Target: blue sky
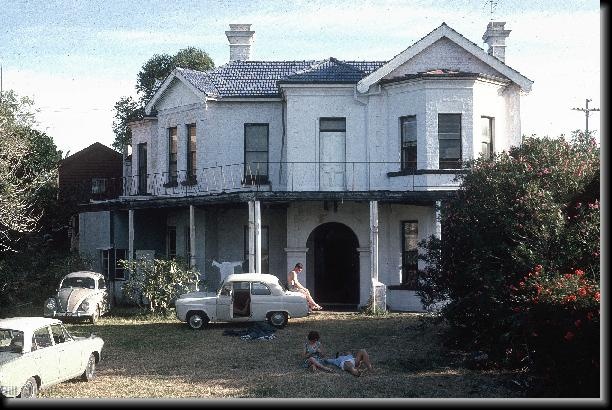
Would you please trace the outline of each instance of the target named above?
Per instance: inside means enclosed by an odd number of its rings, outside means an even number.
[[[481,47],[486,48],[481,39],[490,18],[489,5],[483,0],[422,1],[408,0],[244,1],[135,1],[110,0],[100,1],[28,1],[0,0],[0,63],[3,69],[3,87],[34,98],[39,111],[39,128],[51,135],[61,150],[75,152],[97,141],[110,146],[114,138],[112,131],[113,105],[121,96],[134,95],[136,76],[142,65],[153,55],[163,53],[173,54],[184,47],[195,46],[208,52],[217,66],[228,62],[229,50],[224,32],[230,23],[250,23],[256,33],[252,54],[253,60],[302,60],[332,57],[350,60],[388,60],[444,22]],[[506,63],[534,81],[533,91],[522,100],[522,133],[556,136],[584,126],[584,114],[570,109],[584,106],[586,97],[592,99],[591,107],[600,107],[600,6],[597,0],[552,1],[497,0],[493,19],[506,22],[506,28],[512,30],[507,40]],[[589,129],[599,130],[600,113],[593,113],[589,122]]]

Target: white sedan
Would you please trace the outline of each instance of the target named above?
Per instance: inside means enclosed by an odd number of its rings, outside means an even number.
[[[244,322],[267,321],[275,327],[282,328],[287,324],[289,318],[304,317],[308,315],[308,305],[306,299],[301,293],[288,291],[282,287],[277,277],[269,274],[247,273],[229,275],[222,283],[217,293],[193,292],[181,295],[175,302],[177,319],[186,323],[193,329],[200,329],[209,322]]]
[[[86,337],[78,337],[70,334],[59,319],[54,319],[38,317],[18,317],[14,318],[0,319],[0,397],[13,397],[32,398],[37,396],[39,390],[60,382],[81,376],[83,380],[88,381],[94,377],[96,365],[101,359],[101,352],[104,342],[101,338],[93,335]]]

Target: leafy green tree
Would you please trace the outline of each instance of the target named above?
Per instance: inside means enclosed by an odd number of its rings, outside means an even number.
[[[151,314],[166,314],[174,301],[179,295],[195,288],[198,281],[198,273],[187,266],[183,261],[174,259],[156,259],[152,260],[142,259],[129,261],[120,261],[121,265],[129,271],[129,279],[125,281],[122,289],[126,298],[147,309]]]
[[[430,239],[423,243],[428,268],[420,273],[421,295],[424,303],[446,302],[440,313],[450,323],[455,342],[467,349],[484,349],[497,358],[503,358],[507,350],[525,344],[525,330],[534,324],[535,316],[525,311],[527,298],[531,300],[534,291],[546,289],[557,295],[546,300],[547,306],[569,320],[570,313],[587,306],[593,316],[594,303],[598,305],[598,292],[600,272],[599,175],[600,171],[599,148],[590,136],[575,131],[571,143],[565,139],[527,138],[520,147],[515,147],[490,159],[476,159],[468,165],[456,197],[444,203],[441,210],[442,240]],[[527,280],[537,268],[547,280],[541,282]],[[579,304],[574,306],[559,305],[559,300]],[[520,360],[535,353],[523,351]],[[581,271],[580,278],[574,278],[576,271]],[[529,289],[525,294],[516,289]]]
[[[2,94],[0,101],[0,251],[14,251],[16,244],[23,235],[36,231],[49,203],[55,199],[57,169],[61,154],[49,136],[33,128],[36,124],[32,101],[26,97],[19,97],[12,90]]]
[[[131,133],[128,126],[129,122],[142,118],[144,114],[144,107],[154,94],[161,82],[177,67],[186,68],[201,71],[206,71],[214,68],[214,62],[206,52],[195,47],[188,47],[179,51],[173,56],[166,54],[155,54],[143,65],[137,76],[136,87],[139,98],[138,103],[130,97],[122,97],[115,105],[115,120],[113,124],[113,130],[115,134],[115,140],[112,145],[117,151],[122,151],[125,144],[131,145]]]

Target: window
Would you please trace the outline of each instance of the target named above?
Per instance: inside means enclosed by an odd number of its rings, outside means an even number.
[[[346,132],[346,118],[339,117],[337,118],[320,118],[320,132]]]
[[[494,147],[493,146],[493,138],[494,122],[494,118],[490,117],[483,116],[481,119],[481,153],[484,158],[488,159],[492,157]]]
[[[102,194],[106,192],[107,179],[105,178],[92,178],[91,193],[94,194]]]
[[[187,133],[188,137],[187,142],[187,178],[189,183],[195,183],[196,179],[197,168],[196,153],[196,124],[188,124],[187,127]]]
[[[245,151],[244,160],[245,166],[244,170],[245,180],[248,183],[266,183],[268,180],[268,148],[269,124],[245,124],[245,136],[244,147]]]
[[[261,226],[261,250],[262,266],[261,265],[262,273],[269,273],[269,226]],[[248,263],[249,249],[249,234],[248,225],[244,225],[244,253],[245,259]]]
[[[168,258],[174,258],[177,256],[176,235],[176,226],[168,226],[166,232],[166,252]]]
[[[438,117],[439,154],[439,169],[456,169],[461,168],[461,114],[439,114]]]
[[[400,117],[401,137],[401,169],[414,171],[417,167],[417,139],[416,116],[407,116],[403,117]]]
[[[259,282],[252,282],[251,287],[251,294],[254,295],[270,295],[271,291],[269,287],[263,283]]]
[[[146,195],[147,193],[147,143],[139,143],[137,147],[138,159],[138,195]]]
[[[125,249],[115,249],[115,259],[114,263],[115,269],[114,275],[115,273],[115,279],[126,279],[125,274],[125,269],[120,265],[120,261],[125,260],[127,260],[127,250]]]
[[[402,224],[402,274],[401,283],[411,289],[416,289],[417,285],[418,255],[418,221],[404,221]]]
[[[98,289],[105,289],[106,287],[106,286],[104,278],[100,278],[98,281]]]
[[[127,250],[123,249],[112,249],[104,250],[102,252],[102,272],[108,280],[119,279],[125,279],[125,270],[120,264],[120,260],[126,260]],[[99,288],[105,287],[104,282],[101,283],[103,284],[99,284]]]
[[[177,144],[178,140],[177,131],[177,127],[172,127],[168,129],[168,184],[176,184],[177,182],[178,171],[177,168]]]
[[[61,324],[54,324],[52,325],[51,326],[51,332],[53,336],[54,342],[56,344],[63,343],[67,341],[68,340],[72,340],[69,334],[68,333]]]
[[[34,331],[32,341],[32,351],[39,349],[48,347],[52,345],[52,340],[47,327],[43,327]]]

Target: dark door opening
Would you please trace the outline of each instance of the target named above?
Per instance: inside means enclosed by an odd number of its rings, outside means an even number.
[[[351,229],[344,224],[332,222],[320,225],[310,234],[308,247],[313,254],[314,278],[314,297],[318,304],[332,306],[342,306],[354,308],[359,304],[359,268],[358,239]]]

